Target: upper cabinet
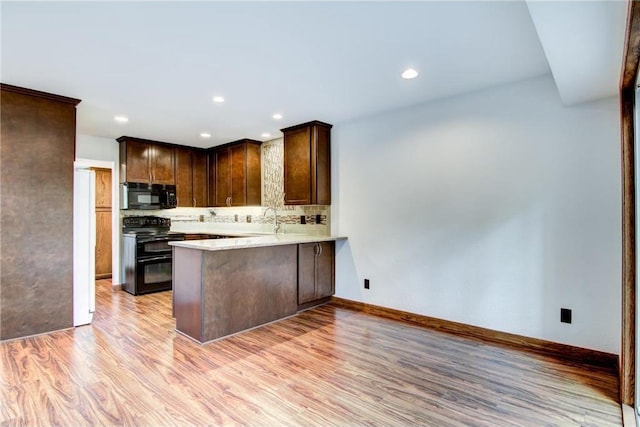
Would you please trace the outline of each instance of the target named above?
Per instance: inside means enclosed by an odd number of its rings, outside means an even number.
[[[308,205],[312,204],[323,205],[331,205],[330,131],[332,125],[317,121],[306,123],[280,130],[284,133],[284,189],[286,205]]]
[[[121,168],[120,170],[121,182],[138,182],[142,183],[175,185],[175,150],[173,146],[147,140],[125,136],[116,139],[120,144],[120,156]]]
[[[175,176],[177,199],[177,207],[207,207],[207,159],[205,150],[184,147],[175,147]]]
[[[261,204],[261,173],[260,146],[261,142],[248,139],[238,141],[213,148],[209,154],[209,204],[213,206],[252,206]]]

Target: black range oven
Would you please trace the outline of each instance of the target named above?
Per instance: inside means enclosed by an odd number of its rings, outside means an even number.
[[[123,257],[122,261],[124,273],[124,282],[123,289],[133,295],[137,295],[168,290],[172,290],[172,248],[168,242],[184,240],[184,233],[169,232],[171,219],[148,216],[123,218]]]

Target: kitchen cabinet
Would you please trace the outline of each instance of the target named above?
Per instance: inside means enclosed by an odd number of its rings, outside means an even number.
[[[178,207],[207,207],[207,167],[206,152],[198,149],[191,149],[187,147],[175,147],[175,176],[177,199],[177,203]]]
[[[335,293],[335,274],[334,270],[335,258],[335,242],[319,242],[317,243],[306,243],[298,245],[298,303],[299,307],[305,305],[312,305],[316,301],[321,302]]]
[[[284,204],[289,205],[331,205],[330,131],[332,125],[318,121],[314,121],[280,130],[284,133],[284,189],[285,197]]]
[[[245,139],[214,148],[210,153],[209,158],[210,167],[209,172],[210,186],[209,201],[212,206],[252,206],[261,204],[261,175],[260,146],[261,142],[249,139]]]
[[[175,185],[175,150],[174,146],[162,143],[136,138],[125,136],[116,139],[120,144],[121,182],[134,182],[156,184]]]

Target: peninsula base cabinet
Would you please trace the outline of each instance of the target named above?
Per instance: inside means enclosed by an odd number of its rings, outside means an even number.
[[[202,344],[293,315],[298,311],[328,302],[334,292],[334,276],[335,242],[329,241],[219,250],[210,250],[180,246],[173,246],[173,313],[176,320],[176,330]]]
[[[307,243],[298,245],[298,309],[304,309],[328,301],[335,291],[335,242],[329,242]]]

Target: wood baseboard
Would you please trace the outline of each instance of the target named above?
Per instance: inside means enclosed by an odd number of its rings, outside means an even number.
[[[348,309],[382,317],[415,324],[442,332],[509,347],[558,359],[566,362],[592,366],[602,368],[612,372],[618,372],[619,355],[554,342],[545,340],[518,335],[436,318],[427,316],[369,304],[345,299],[333,296],[330,303],[337,307]]]

